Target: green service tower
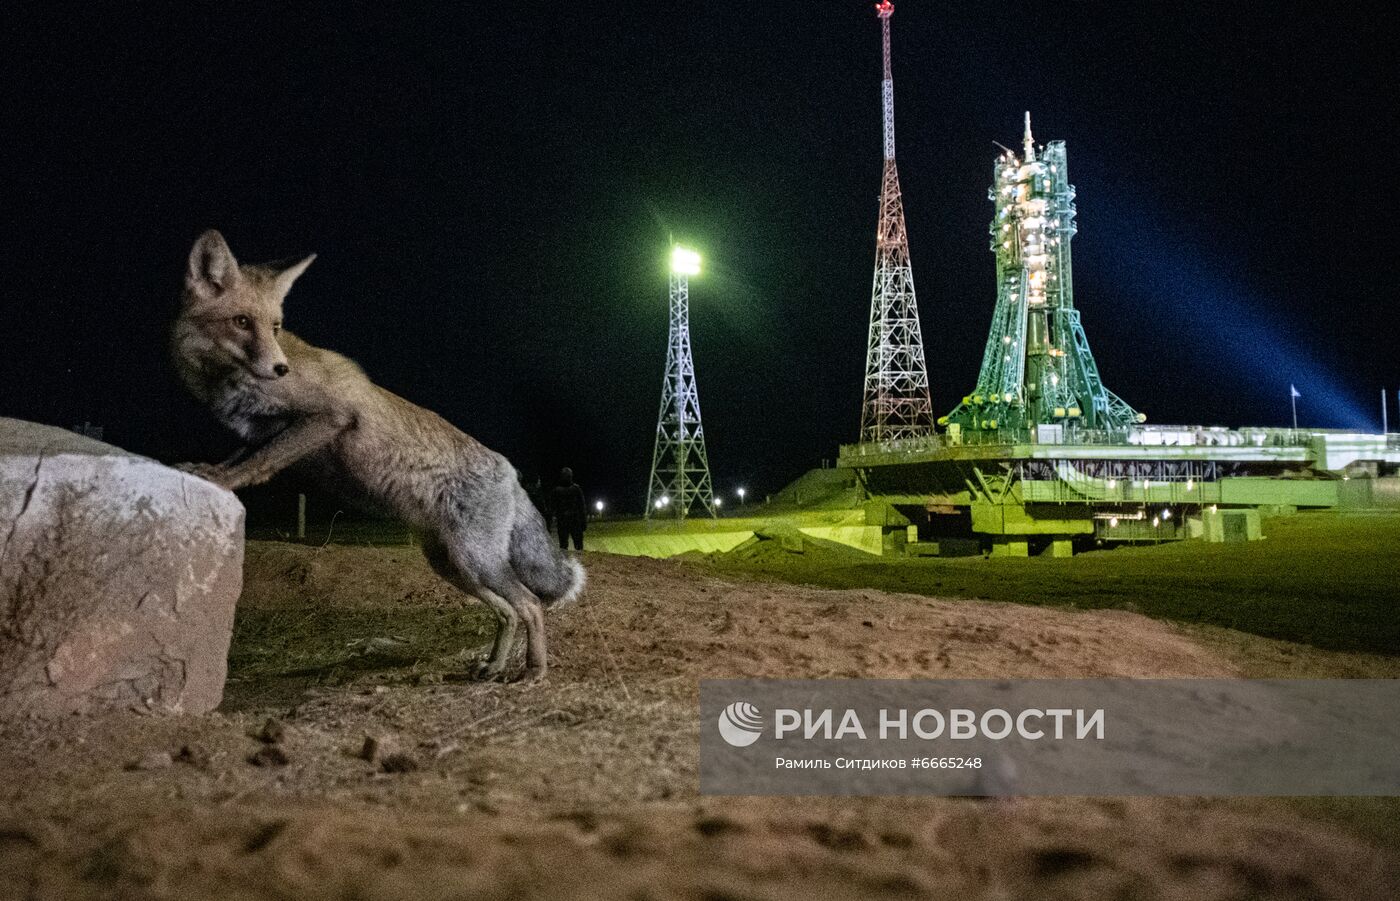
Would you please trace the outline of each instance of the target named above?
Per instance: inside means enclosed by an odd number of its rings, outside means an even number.
[[[1037,152],[1030,130],[1030,113],[1026,113],[1022,157],[1008,149],[996,158],[990,198],[996,207],[989,234],[996,260],[997,302],[976,389],[941,421],[955,442],[1000,432],[1011,441],[1021,436],[1048,442],[1070,439],[1076,431],[1122,431],[1146,419],[1103,385],[1073,301],[1071,247],[1075,229],[1075,188],[1068,182],[1064,141],[1052,141]]]

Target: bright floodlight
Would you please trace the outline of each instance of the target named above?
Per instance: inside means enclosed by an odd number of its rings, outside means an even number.
[[[604,510],[605,506],[604,502],[601,500],[595,501],[595,510],[600,513]]]
[[[714,505],[717,507],[722,506],[722,502],[723,502],[721,497],[715,497],[714,500]]]
[[[701,266],[701,258],[698,252],[679,246],[674,246],[671,255],[671,271],[677,274],[688,276],[699,275]]]

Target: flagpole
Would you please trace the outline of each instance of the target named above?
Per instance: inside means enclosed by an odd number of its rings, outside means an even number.
[[[1298,396],[1295,386],[1290,385],[1290,398],[1292,410],[1293,424],[1293,430],[1296,434],[1298,428],[1297,421],[1296,400]]]

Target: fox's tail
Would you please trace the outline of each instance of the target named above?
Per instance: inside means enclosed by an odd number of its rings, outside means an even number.
[[[517,487],[515,502],[516,509],[510,543],[510,563],[520,581],[536,595],[546,607],[564,606],[576,600],[585,586],[586,574],[582,565],[562,552],[551,542],[549,533],[541,515],[523,489]]]

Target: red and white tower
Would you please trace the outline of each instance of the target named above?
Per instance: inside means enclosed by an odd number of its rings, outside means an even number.
[[[894,9],[891,0],[875,5],[882,29],[883,59],[882,85],[884,158],[862,414],[861,442],[874,442],[924,436],[934,432],[934,421],[896,166],[890,40],[890,22]]]

